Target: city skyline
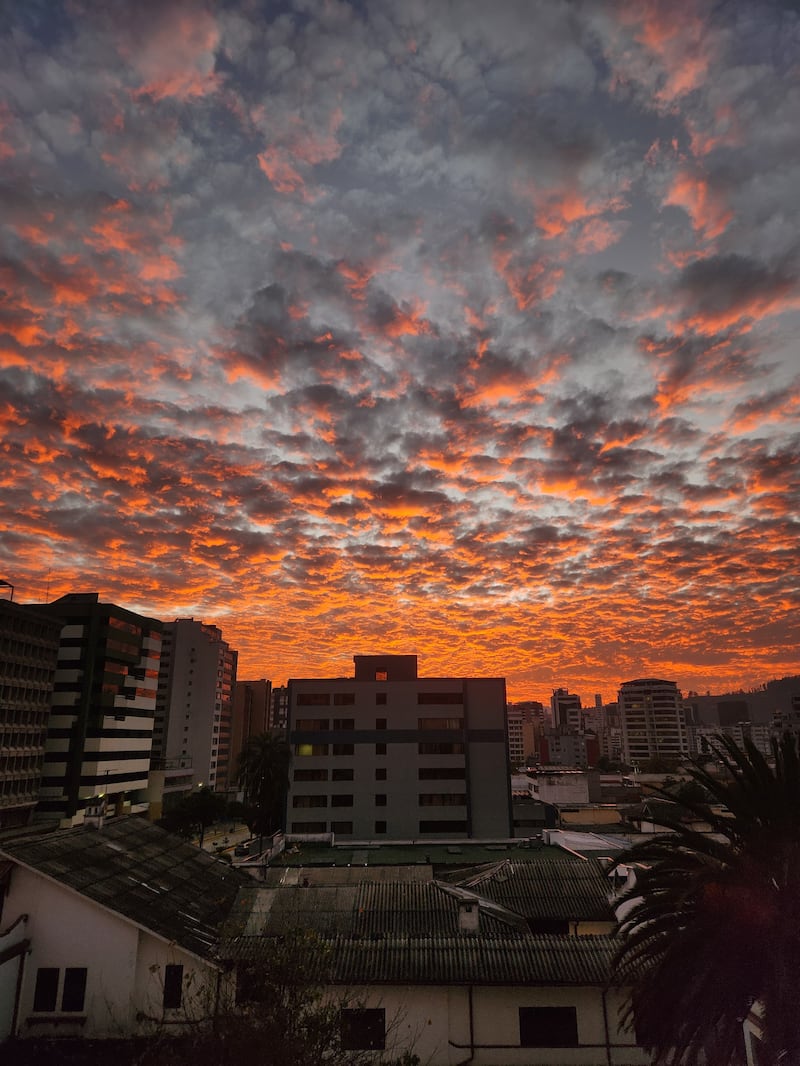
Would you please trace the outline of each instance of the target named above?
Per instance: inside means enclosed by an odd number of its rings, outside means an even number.
[[[23,603],[84,591],[165,622],[188,616],[218,626],[238,653],[240,677],[346,677],[354,654],[417,653],[424,676],[505,676],[510,700],[543,699],[556,687],[613,700],[620,682],[646,676],[674,680],[682,691],[731,691],[800,672],[797,570],[800,488],[798,135],[800,16],[789,4],[684,2],[324,3],[319,0],[15,5],[0,35],[0,162],[3,306],[0,310],[0,573]]]

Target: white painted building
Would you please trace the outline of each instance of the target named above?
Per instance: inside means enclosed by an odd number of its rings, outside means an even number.
[[[0,851],[0,868],[5,886],[0,917],[0,1041],[6,1038],[82,1036],[88,1038],[126,1037],[180,1029],[181,1025],[209,1016],[221,996],[230,994],[223,972],[212,956],[222,924],[246,878],[226,864],[148,823],[143,817],[131,816],[111,821],[100,830],[90,826],[7,842]]]

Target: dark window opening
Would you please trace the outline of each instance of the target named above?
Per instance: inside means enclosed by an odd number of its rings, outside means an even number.
[[[375,754],[385,756],[387,753],[387,745],[384,743],[380,743],[375,745]]]
[[[385,1050],[385,1010],[382,1008],[343,1009],[340,1014],[341,1034],[341,1045],[343,1050]]]
[[[353,821],[331,821],[331,832],[346,835],[353,835]]]
[[[375,806],[387,806],[387,794],[375,794]]]
[[[166,1009],[173,1009],[180,1008],[182,1001],[183,965],[179,964],[167,964],[165,968],[163,999],[163,1007]]]
[[[337,706],[355,705],[355,693],[343,692],[333,693],[333,704]]]
[[[330,803],[331,807],[353,807],[353,795],[339,794],[330,796]]]
[[[387,780],[387,767],[380,767],[375,769],[375,781],[382,781]]]
[[[387,692],[377,692],[375,700],[376,705],[387,705]]]
[[[578,1047],[577,1011],[575,1007],[519,1007],[520,1047]]]
[[[417,697],[418,705],[429,705],[433,704],[444,705],[458,705],[463,704],[463,694],[460,692],[420,692]]]
[[[333,730],[354,730],[354,719],[350,718],[344,719],[335,719],[333,721]]]
[[[331,752],[333,756],[352,756],[354,753],[354,744],[333,744],[331,747]]]
[[[375,828],[374,830],[376,834],[383,834],[387,832],[387,822],[384,820],[376,820],[374,824]]]
[[[331,781],[354,781],[354,770],[351,768],[340,768],[338,769],[333,769],[331,773]]]
[[[330,702],[330,695],[327,693],[298,693],[296,702],[297,706],[328,706]]]
[[[67,1012],[78,1012],[83,1011],[84,1007],[87,973],[87,968],[66,967],[62,997],[62,1011]]]
[[[55,1011],[56,1007],[59,976],[59,968],[46,967],[37,969],[33,1008],[34,1011]]]

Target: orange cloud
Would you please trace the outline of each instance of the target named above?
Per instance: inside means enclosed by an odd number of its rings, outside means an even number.
[[[690,217],[694,230],[706,239],[712,239],[722,234],[727,227],[732,217],[732,213],[725,205],[720,194],[712,192],[706,179],[687,170],[683,170],[678,172],[662,203],[666,206],[675,206],[683,208]]]

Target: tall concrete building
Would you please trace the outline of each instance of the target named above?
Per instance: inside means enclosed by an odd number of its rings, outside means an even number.
[[[236,677],[237,653],[224,639],[218,627],[188,618],[164,624],[162,657],[158,681],[153,757],[164,760],[179,760],[193,768],[195,786],[204,785],[222,793],[234,784],[231,745],[233,690]]]
[[[553,724],[556,728],[573,730],[580,733],[583,729],[583,719],[581,703],[581,699],[579,695],[570,692],[564,688],[558,688],[553,691],[550,703]]]
[[[294,752],[287,809],[287,832],[297,834],[333,833],[336,838],[394,840],[449,838],[509,838],[512,834],[511,800],[505,725],[505,680],[501,678],[418,678],[415,655],[355,656],[354,678],[290,680],[289,685],[289,740]]]
[[[538,747],[538,739],[542,732],[544,711],[541,703],[533,700],[507,704],[506,722],[510,763],[512,767],[521,767],[529,760],[533,760]]]
[[[690,738],[680,692],[675,682],[650,678],[644,678],[623,683],[619,689],[618,708],[623,738],[623,760],[629,764],[638,764],[654,758],[676,759],[690,754]]]
[[[44,613],[3,599],[0,603],[0,829],[27,825],[31,820],[38,799],[44,763],[46,735],[54,683],[61,627],[59,621]]]
[[[231,733],[231,781],[236,772],[237,760],[248,738],[271,730],[272,712],[272,684],[268,679],[248,680],[241,680],[237,678],[234,687]]]
[[[161,622],[101,601],[97,593],[72,593],[46,605],[37,605],[37,610],[60,622],[59,650],[46,743],[45,764],[36,816],[59,817],[63,826],[77,825],[102,793],[105,806],[113,802],[118,809],[147,811],[146,796],[151,755],[161,637]]]

